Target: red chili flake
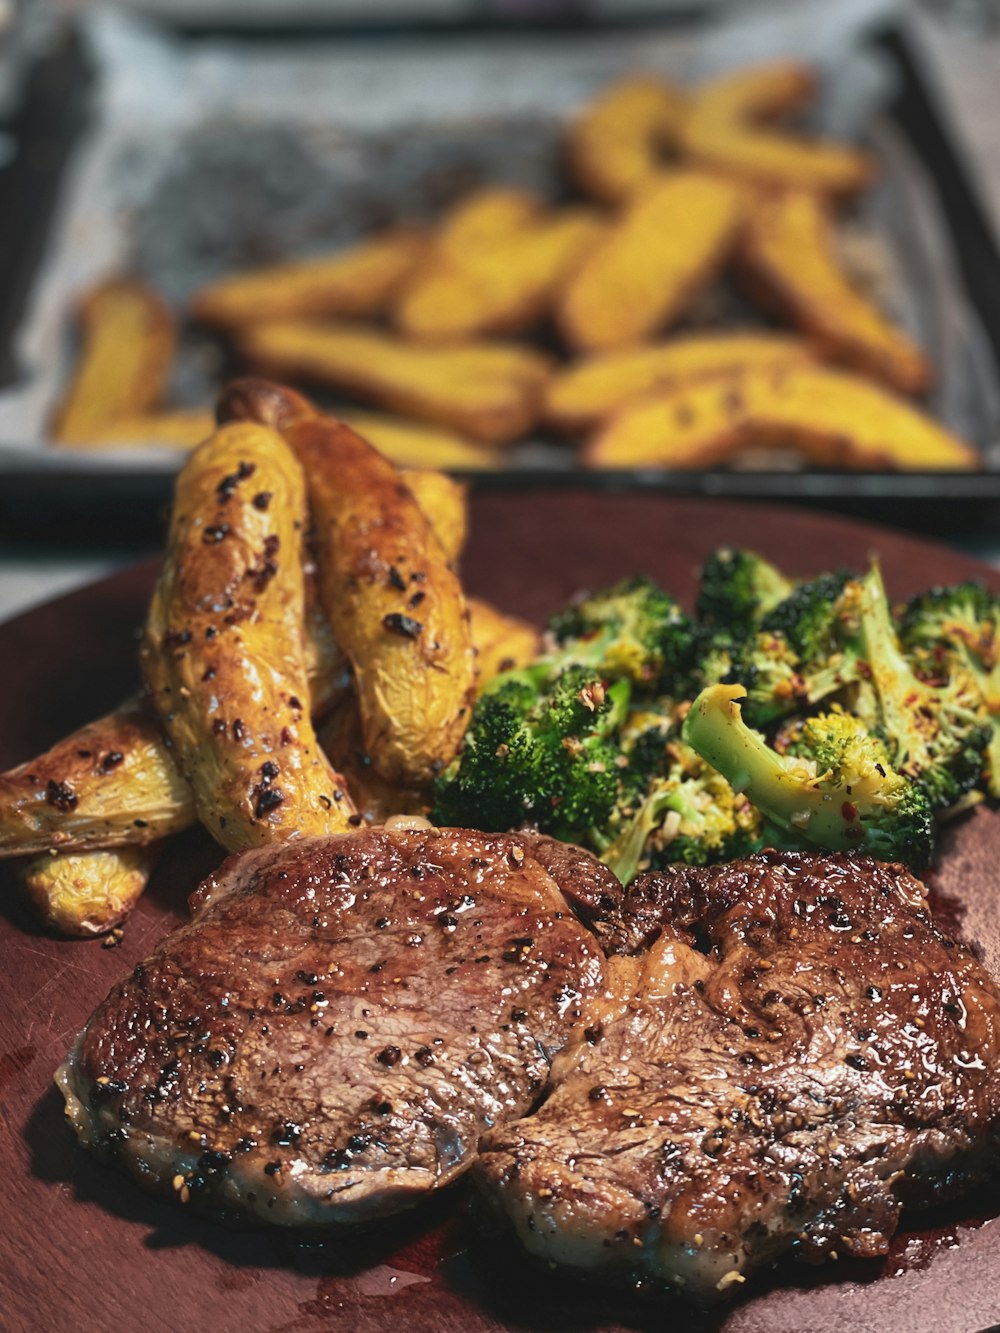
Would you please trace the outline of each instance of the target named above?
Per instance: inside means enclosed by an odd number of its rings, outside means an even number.
[[[846,801],[842,803],[841,812],[844,819],[849,822],[857,820],[859,811],[852,802]]]

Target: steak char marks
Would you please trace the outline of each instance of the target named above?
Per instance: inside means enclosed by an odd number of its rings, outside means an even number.
[[[551,1070],[554,1091],[535,1116],[492,1130],[481,1145],[479,1177],[530,1251],[545,1259],[624,1279],[666,1281],[702,1301],[736,1289],[748,1273],[792,1250],[805,1259],[884,1255],[904,1204],[921,1205],[956,1194],[997,1166],[1000,1105],[1000,992],[970,953],[936,929],[922,887],[903,868],[843,857],[768,853],[728,865],[645,875],[628,890],[623,911],[609,932],[609,984]]]
[[[395,1212],[452,1180],[470,1164],[483,1130],[531,1110],[547,1079],[550,1057],[564,1044],[586,998],[604,983],[601,947],[570,911],[554,874],[591,914],[615,903],[618,881],[583,852],[551,849],[544,840],[452,830],[372,831],[256,849],[231,858],[193,895],[194,921],[171,934],[98,1008],[59,1075],[69,1115],[83,1140],[154,1189],[235,1220],[248,1215],[274,1223],[311,1225],[352,1222]]]

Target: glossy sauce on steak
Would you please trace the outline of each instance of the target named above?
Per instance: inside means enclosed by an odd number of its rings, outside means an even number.
[[[531,1252],[545,1259],[620,1278],[664,1281],[703,1301],[737,1287],[749,1272],[790,1251],[807,1258],[884,1255],[903,1206],[953,1196],[997,1166],[1000,1105],[1000,991],[969,952],[939,931],[930,917],[924,888],[902,868],[849,857],[768,853],[728,865],[645,875],[629,889],[621,916],[609,927],[608,988],[589,1005],[577,1033],[552,1066],[553,1093],[535,1115],[489,1132],[482,1142],[478,1176]]]
[[[604,983],[601,947],[570,910],[560,883],[592,913],[617,901],[617,881],[585,853],[525,837],[430,829],[417,831],[370,831],[259,848],[232,857],[193,896],[194,921],[169,935],[99,1006],[58,1076],[75,1129],[90,1147],[119,1162],[145,1185],[234,1220],[248,1216],[279,1224],[341,1224],[392,1213],[450,1181],[469,1166],[483,1130],[530,1110],[547,1080],[550,1057],[563,1046],[587,999]]]

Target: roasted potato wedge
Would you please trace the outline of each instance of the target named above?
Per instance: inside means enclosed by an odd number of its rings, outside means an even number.
[[[487,248],[509,236],[537,218],[542,208],[541,200],[531,193],[506,186],[484,186],[464,196],[445,215],[432,239],[434,257],[443,254],[461,256]]]
[[[710,379],[727,378],[746,371],[775,369],[815,361],[815,353],[803,339],[764,332],[726,333],[681,336],[659,343],[598,354],[570,366],[553,377],[548,388],[544,419],[559,431],[572,432],[589,427],[634,398],[654,389],[678,388]]]
[[[350,246],[316,258],[287,262],[231,275],[201,289],[192,300],[191,314],[204,324],[231,330],[250,324],[272,320],[334,316],[365,317],[382,311],[400,286],[426,254],[428,242],[423,234],[411,228],[399,227],[379,232]]]
[[[474,658],[467,610],[459,581],[432,527],[394,466],[348,426],[331,418],[315,415],[302,397],[260,381],[240,381],[224,394],[218,407],[221,418],[254,416],[277,427],[296,453],[308,479],[322,600],[336,639],[353,665],[365,746],[381,779],[398,787],[422,786],[452,758],[464,732],[474,689]]]
[[[838,196],[853,194],[869,183],[873,172],[870,157],[848,146],[834,142],[802,139],[767,127],[767,123],[801,108],[814,97],[816,80],[812,69],[796,61],[782,61],[739,69],[705,84],[694,96],[678,130],[683,153],[695,163],[767,184],[797,186]]]
[[[458,481],[441,472],[423,469],[402,469],[398,475],[412,495],[438,541],[448,562],[456,564],[464,548],[468,533],[468,487],[466,483]]]
[[[782,446],[797,449],[812,463],[831,468],[922,470],[969,470],[980,465],[975,450],[907,402],[859,375],[823,367],[802,366],[769,373],[753,373],[676,390],[652,393],[625,406],[608,420],[585,449],[585,462],[592,467],[621,468],[649,466],[672,468],[709,468],[749,446]]]
[[[538,419],[542,397],[551,369],[551,359],[531,349],[510,344],[467,344],[441,347],[410,344],[374,329],[344,325],[286,321],[261,325],[245,330],[240,346],[249,360],[264,373],[280,378],[301,379],[338,388],[389,409],[452,428],[486,443],[507,443],[524,434]]]
[[[300,465],[279,435],[265,426],[243,422],[222,427],[190,456],[178,477],[166,559],[152,601],[139,656],[147,688],[169,739],[179,768],[193,788],[199,818],[229,851],[301,835],[318,835],[347,830],[353,809],[343,782],[322,756],[310,719],[310,699],[305,648],[305,580],[302,546],[307,520],[305,486]]]
[[[107,850],[44,853],[19,868],[19,878],[40,919],[45,926],[64,935],[86,937],[104,934],[115,927],[128,915],[143,892],[161,848],[159,842],[143,846],[136,845]]]
[[[127,843],[147,844],[188,826],[195,818],[193,796],[165,745],[157,719],[147,701],[139,696],[106,716],[77,730],[40,756],[0,775],[0,856],[33,855],[51,850],[81,851]]]
[[[534,625],[518,617],[507,615],[483,599],[468,597],[467,601],[470,617],[472,640],[476,655],[477,690],[481,690],[499,673],[529,663],[541,650],[541,633]]]
[[[740,239],[739,258],[744,280],[756,300],[790,320],[798,328],[812,337],[832,356],[883,381],[904,394],[920,393],[929,386],[933,373],[928,359],[906,333],[895,326],[849,281],[837,254],[828,208],[820,196],[800,189],[760,195],[748,213]]]
[[[94,432],[86,444],[101,448],[145,446],[163,446],[188,450],[194,448],[212,434],[215,428],[214,416],[210,411],[195,409],[173,409],[116,419],[95,427]]]
[[[742,212],[744,192],[741,186],[704,172],[683,170],[666,175],[640,191],[630,201],[619,221],[583,260],[562,291],[557,307],[557,323],[569,346],[586,352],[634,345],[678,319],[692,299],[722,267],[732,249]]]
[[[566,133],[565,154],[570,173],[581,190],[602,202],[618,205],[653,180],[663,166],[666,153],[675,146],[688,99],[686,95],[655,74],[632,74],[604,88],[570,124]]]
[[[461,472],[501,469],[505,464],[504,451],[475,443],[466,437],[448,429],[384,414],[346,410],[342,419],[377,448],[383,455],[402,468],[426,468]]]
[[[176,328],[166,303],[150,288],[136,280],[118,279],[103,282],[85,295],[78,310],[82,346],[72,380],[56,412],[51,431],[55,443],[76,446],[92,445],[105,427],[117,421],[147,414],[162,398],[176,347]]]
[[[492,244],[459,250],[455,245],[433,258],[402,291],[394,315],[396,326],[408,336],[428,340],[459,340],[485,334],[509,334],[529,329],[549,312],[563,278],[576,267],[604,232],[604,224],[590,210],[566,209],[496,239]]]

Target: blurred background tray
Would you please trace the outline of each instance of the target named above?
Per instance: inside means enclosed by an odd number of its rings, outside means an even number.
[[[294,60],[298,33],[183,35],[118,19],[80,35],[69,31],[34,68],[14,125],[20,152],[0,174],[0,376],[9,389],[0,393],[0,518],[5,534],[30,536],[41,520],[57,520],[81,541],[103,514],[126,541],[157,523],[181,455],[166,450],[75,454],[44,443],[41,428],[72,353],[67,297],[110,267],[134,267],[178,303],[195,285],[234,267],[349,240],[387,212],[435,210],[471,178],[550,183],[561,118],[615,74],[638,64],[699,75],[726,63],[721,32],[660,21],[609,25],[598,20],[502,25],[488,12],[489,39],[467,22],[438,27],[433,45],[409,33],[347,33],[310,37],[311,69],[345,73],[333,103],[358,110],[339,137],[311,111],[310,139],[298,132],[311,98],[284,99],[278,85],[262,96],[256,80],[226,116],[194,113],[229,104],[235,50],[250,60]],[[513,471],[475,476],[479,486],[574,484],[611,490],[638,484],[689,494],[794,499],[940,532],[990,523],[1000,514],[1000,256],[970,180],[900,24],[863,22],[876,6],[852,4],[854,29],[820,109],[821,127],[838,133],[862,128],[883,161],[883,179],[863,205],[863,222],[886,239],[902,277],[893,303],[943,370],[931,410],[982,449],[984,472],[967,474],[750,471],[590,473],[571,471],[565,445],[519,445]],[[185,336],[174,387],[177,402],[203,402],[227,368],[210,341]],[[193,70],[200,93],[187,115],[128,116],[128,108],[152,107]],[[198,182],[244,178],[257,175],[257,191],[198,198]],[[822,35],[796,32],[785,41],[813,41],[824,56]],[[444,96],[441,74],[465,70]],[[766,24],[761,49],[740,51],[743,60],[768,53]],[[121,78],[130,61],[144,77]],[[503,74],[517,69],[517,87]]]

